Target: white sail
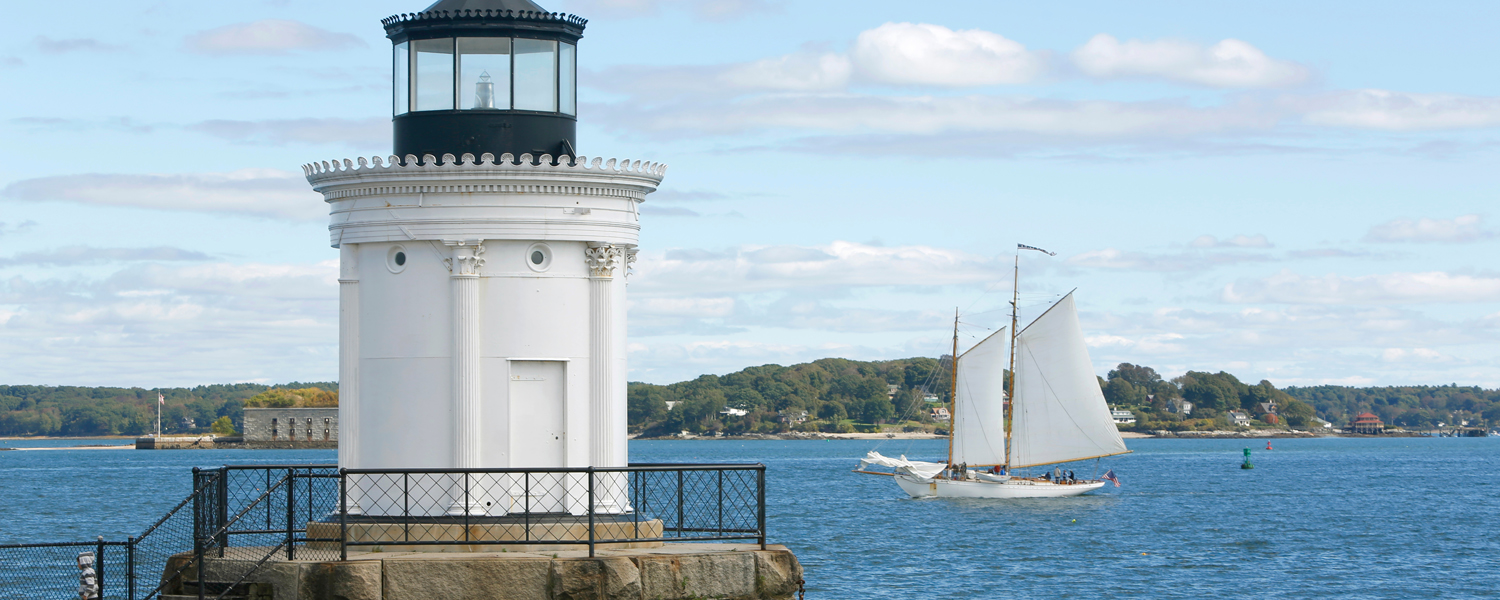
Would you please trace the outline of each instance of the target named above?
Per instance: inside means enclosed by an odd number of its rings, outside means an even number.
[[[1004,395],[1004,372],[1006,368],[1006,328],[1002,329],[977,344],[959,357],[957,368],[957,390],[956,413],[953,417],[952,461],[956,464],[981,465],[1005,464],[1005,446],[1003,409]]]
[[[1113,420],[1094,373],[1077,315],[1071,292],[1019,334],[1016,340],[1016,400],[1013,412],[1011,467],[1022,467],[1113,455],[1128,452]]]
[[[873,465],[893,468],[898,473],[907,473],[924,480],[931,479],[946,468],[945,464],[909,460],[903,455],[899,458],[893,458],[885,457],[872,449],[860,463],[859,469],[863,470]]]

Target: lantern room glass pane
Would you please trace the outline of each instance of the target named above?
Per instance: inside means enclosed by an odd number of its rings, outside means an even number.
[[[415,75],[416,103],[415,111],[438,110],[450,110],[454,108],[454,39],[415,40],[411,42],[416,55]]]
[[[394,45],[393,72],[393,111],[396,116],[409,112],[410,89],[409,84],[409,72],[410,68],[409,47],[407,41]]]
[[[553,112],[557,111],[557,41],[518,38],[514,42],[515,61],[514,108],[521,110],[528,110]]]
[[[457,38],[459,57],[459,106],[463,109],[510,109],[511,63],[511,38],[487,38]]]
[[[559,98],[560,112],[570,115],[576,115],[576,49],[574,45],[566,43],[560,43],[559,64]]]

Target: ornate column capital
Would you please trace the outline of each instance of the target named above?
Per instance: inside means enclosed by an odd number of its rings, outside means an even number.
[[[476,277],[486,261],[483,257],[485,250],[482,240],[468,240],[460,241],[444,240],[444,244],[453,248],[453,256],[449,261],[449,269],[453,276]]]
[[[622,263],[625,249],[621,246],[604,243],[590,243],[585,252],[585,260],[592,277],[599,278],[608,278],[612,277],[615,269]]]
[[[636,247],[629,247],[625,252],[626,277],[628,278],[633,272],[633,266],[638,258],[639,249]]]

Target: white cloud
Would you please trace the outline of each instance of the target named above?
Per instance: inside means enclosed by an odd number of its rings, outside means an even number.
[[[1241,252],[1215,252],[1195,251],[1160,253],[1125,251],[1113,248],[1107,248],[1102,250],[1088,251],[1069,257],[1066,262],[1074,266],[1088,268],[1116,270],[1167,272],[1199,271],[1227,265],[1250,262],[1270,262],[1272,257],[1260,254],[1249,254]]]
[[[1273,59],[1251,44],[1235,39],[1226,39],[1208,47],[1181,40],[1130,40],[1122,42],[1110,35],[1100,33],[1072,53],[1072,61],[1085,74],[1102,78],[1135,77],[1152,77],[1219,88],[1252,88],[1285,86],[1302,82],[1308,77],[1308,70],[1297,63]]]
[[[33,40],[33,45],[41,52],[47,54],[62,54],[74,52],[114,52],[123,49],[121,46],[105,43],[89,38],[81,38],[56,40],[43,36],[39,36]]]
[[[877,247],[838,240],[825,246],[748,246],[717,252],[671,250],[655,255],[648,253],[637,264],[637,275],[632,277],[631,291],[654,294],[711,290],[717,293],[744,293],[778,291],[803,288],[904,286],[932,286],[982,283],[994,280],[1006,270],[1003,261],[952,250],[923,246]]]
[[[267,19],[254,22],[235,24],[205,31],[188,37],[185,42],[188,48],[196,52],[215,55],[234,54],[265,55],[286,54],[295,51],[326,51],[365,47],[365,43],[357,37],[349,34],[331,32],[296,21],[276,19]]]
[[[1269,248],[1273,247],[1266,236],[1262,234],[1251,235],[1239,234],[1223,240],[1218,239],[1211,235],[1202,235],[1190,242],[1190,246],[1196,248]]]
[[[269,378],[275,380],[335,380],[337,366],[337,263],[327,261],[314,264],[254,264],[206,263],[191,265],[148,263],[132,265],[98,280],[9,278],[0,281],[0,352],[8,357],[0,366],[0,380],[41,384],[118,385],[189,385]]]
[[[45,202],[59,201],[98,205],[195,212],[235,214],[275,219],[308,220],[326,219],[328,210],[321,197],[310,189],[301,174],[269,169],[244,169],[227,173],[165,174],[161,175],[89,174],[55,176],[24,180],[9,184],[0,192],[0,196],[18,200]]]
[[[726,85],[741,89],[781,91],[827,91],[844,89],[849,82],[852,71],[850,60],[840,54],[800,52],[731,66],[717,78]]]
[[[38,226],[37,222],[33,220],[27,220],[11,226],[8,222],[0,222],[0,236],[23,234]]]
[[[1304,121],[1313,125],[1401,131],[1500,127],[1500,97],[1481,97],[1444,94],[1424,94],[1371,89],[1336,92],[1309,98],[1290,98],[1285,101],[1304,113]]]
[[[1500,302],[1500,277],[1476,275],[1460,275],[1442,272],[1396,273],[1348,277],[1332,274],[1319,277],[1298,275],[1287,270],[1275,275],[1258,279],[1241,279],[1223,288],[1221,300],[1232,303],[1269,303],[1346,305],[1369,304],[1460,303]]]
[[[1432,242],[1459,243],[1493,239],[1497,236],[1495,231],[1485,228],[1482,217],[1472,214],[1449,219],[1436,219],[1424,218],[1418,219],[1400,218],[1372,227],[1363,239],[1369,242]]]
[[[1453,360],[1453,357],[1429,348],[1414,348],[1410,349],[1396,348],[1387,348],[1381,354],[1382,361],[1391,362],[1397,362],[1415,360],[1420,360],[1438,362],[1445,362]]]
[[[862,32],[855,40],[849,56],[861,79],[871,82],[900,85],[928,85],[954,87],[1025,83],[1044,72],[1045,62],[1040,55],[1029,51],[1021,44],[994,33],[976,29],[955,31],[939,25],[915,23],[887,23],[876,28]]]
[[[1176,138],[1199,135],[1270,130],[1280,119],[1279,115],[1248,104],[1203,108],[1172,102],[1069,101],[1010,96],[904,97],[828,94],[824,95],[774,95],[750,97],[730,102],[707,102],[649,106],[633,103],[592,106],[590,114],[597,114],[606,125],[668,137],[726,135],[775,130],[845,134],[872,133],[927,135],[993,133],[1023,133],[1041,136],[1092,139]]]
[[[67,266],[113,262],[164,261],[203,261],[212,258],[204,253],[165,246],[142,248],[98,248],[81,245],[63,247],[50,251],[22,253],[9,257],[0,257],[0,267],[27,265],[50,266]]]

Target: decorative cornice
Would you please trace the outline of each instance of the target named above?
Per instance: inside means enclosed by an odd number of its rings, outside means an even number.
[[[437,11],[397,14],[381,20],[383,27],[389,28],[394,25],[420,21],[463,19],[505,19],[553,22],[569,25],[582,29],[588,21],[580,16],[563,13],[552,13],[532,11],[482,9],[478,10]]]
[[[609,244],[591,243],[585,252],[585,260],[592,277],[601,278],[607,278],[612,277],[615,269],[621,264],[625,249],[621,246]]]
[[[327,180],[344,176],[380,173],[401,173],[440,172],[445,173],[499,171],[522,173],[565,173],[614,174],[637,176],[660,181],[666,170],[666,165],[648,161],[593,158],[591,164],[587,156],[570,157],[565,155],[554,158],[547,153],[535,158],[530,152],[516,157],[509,153],[502,154],[497,161],[491,153],[485,153],[476,159],[470,152],[456,158],[451,154],[444,154],[440,162],[433,154],[424,155],[420,160],[414,155],[407,155],[405,160],[393,155],[383,159],[379,156],[316,162],[303,165],[302,169],[308,181],[315,186]]]

